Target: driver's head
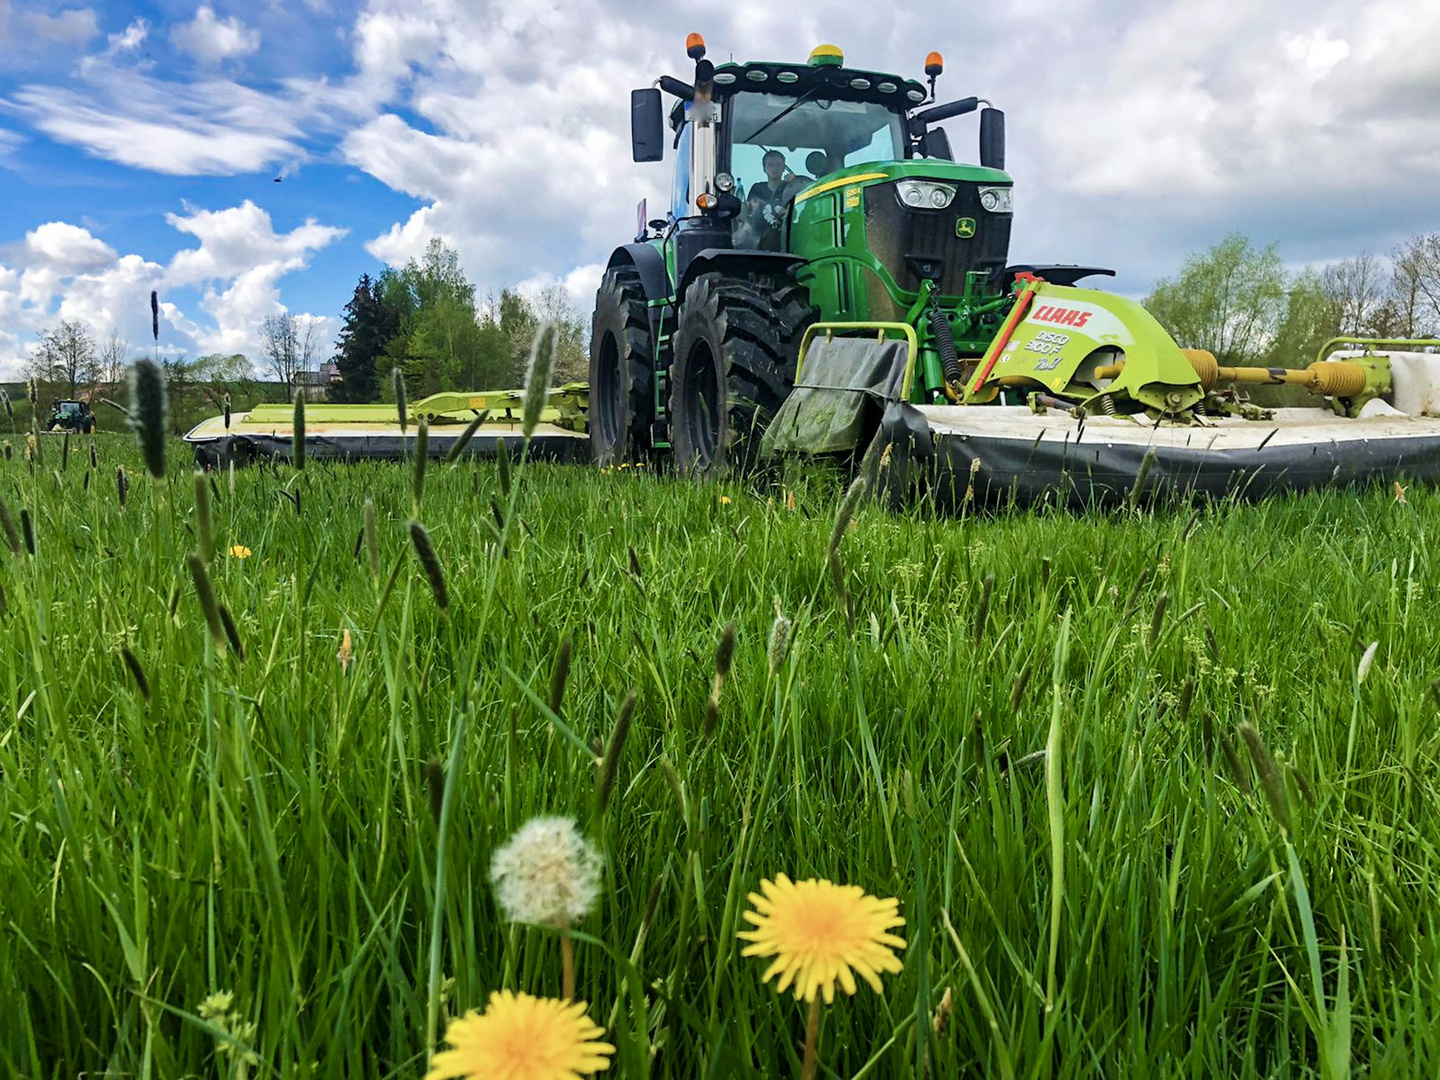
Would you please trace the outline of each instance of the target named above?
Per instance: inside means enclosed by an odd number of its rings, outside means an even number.
[[[770,150],[763,157],[763,167],[767,178],[772,184],[778,182],[782,177],[786,169],[786,160],[783,153],[777,150]]]

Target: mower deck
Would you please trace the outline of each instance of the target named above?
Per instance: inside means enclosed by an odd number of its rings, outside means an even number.
[[[1183,426],[1122,417],[1094,416],[1079,420],[1055,410],[1039,416],[1026,407],[905,407],[919,416],[928,435],[906,440],[914,449],[910,464],[931,475],[933,490],[943,505],[956,506],[973,483],[973,497],[981,501],[1038,502],[1048,498],[1071,504],[1104,504],[1128,499],[1138,480],[1143,498],[1186,492],[1249,497],[1357,483],[1440,480],[1440,418],[1405,415],[1376,400],[1357,419],[1346,419],[1321,408],[1278,408],[1270,419],[1204,418],[1200,424]]]

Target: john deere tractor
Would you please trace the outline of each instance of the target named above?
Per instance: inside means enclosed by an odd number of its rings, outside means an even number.
[[[916,401],[956,401],[968,367],[985,352],[1015,301],[1014,278],[1036,267],[1007,267],[1013,184],[1004,169],[1004,113],[975,96],[936,105],[934,89],[944,63],[937,52],[925,59],[926,83],[847,66],[839,48],[822,44],[805,63],[710,63],[701,36],[691,34],[686,50],[695,63],[693,82],[663,75],[654,87],[632,91],[632,151],[636,162],[660,161],[668,144],[676,162],[669,211],[651,220],[641,202],[636,240],[613,251],[597,295],[591,344],[590,431],[593,458],[608,463],[668,449],[682,470],[706,472],[752,460],[761,434],[794,385],[798,357],[817,323],[828,336],[861,330],[904,351]],[[956,163],[941,122],[979,109],[979,165]],[[1046,280],[1066,285],[1096,269],[1045,267]]]

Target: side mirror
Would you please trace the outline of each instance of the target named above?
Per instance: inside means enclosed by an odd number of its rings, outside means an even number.
[[[933,128],[926,131],[920,142],[920,151],[923,157],[927,158],[954,161],[953,155],[946,130],[939,128]]]
[[[975,110],[979,104],[979,98],[972,96],[922,110],[915,115],[915,120],[924,124],[932,124],[966,114]]]
[[[654,162],[663,160],[664,134],[664,124],[661,91],[654,87],[631,91],[632,156],[635,162]]]
[[[979,156],[982,167],[1004,170],[1005,161],[1005,136],[1004,113],[1000,110],[991,108],[981,110],[979,136]]]

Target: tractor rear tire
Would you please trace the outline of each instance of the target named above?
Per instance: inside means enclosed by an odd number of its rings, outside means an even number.
[[[792,388],[799,344],[804,330],[817,317],[806,288],[769,274],[750,274],[743,278],[708,272],[697,277],[686,290],[673,340],[669,412],[671,441],[680,472],[704,475],[749,471],[757,462],[761,436]]]
[[[649,455],[651,447],[651,428],[654,417],[652,340],[646,302],[639,274],[630,266],[608,269],[597,292],[590,347],[590,398],[589,435],[592,461],[603,466],[635,462]]]

